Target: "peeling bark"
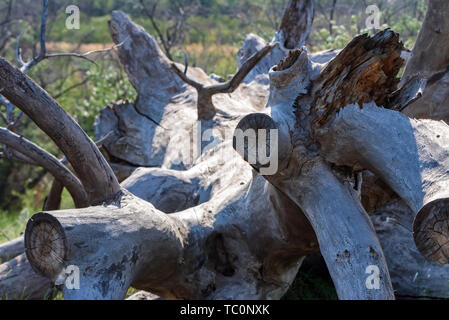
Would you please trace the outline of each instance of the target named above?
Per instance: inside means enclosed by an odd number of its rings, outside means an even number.
[[[283,18],[281,22],[279,34],[284,41],[283,46],[288,49],[294,49],[304,45],[311,31],[314,17],[314,7],[313,0],[290,0],[285,10]]]

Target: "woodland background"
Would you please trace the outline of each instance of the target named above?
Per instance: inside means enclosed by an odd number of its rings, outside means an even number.
[[[62,52],[84,52],[113,46],[107,23],[111,11],[118,9],[127,13],[157,39],[167,55],[178,62],[184,62],[183,50],[187,53],[190,65],[200,67],[209,74],[214,73],[224,78],[235,72],[237,65],[235,58],[245,36],[252,32],[270,41],[277,30],[287,0],[118,0],[94,0],[88,1],[50,0],[47,33],[47,50]],[[111,52],[96,56],[96,65],[82,59],[61,58],[44,61],[31,70],[29,75],[54,97],[78,122],[93,139],[93,123],[100,110],[112,102],[127,99],[133,100],[136,95],[134,88],[130,85],[115,53]],[[309,52],[342,48],[356,35],[365,32],[366,8],[373,3],[381,10],[381,29],[389,27],[400,34],[406,47],[412,49],[426,12],[426,0],[383,0],[371,1],[349,0],[315,0],[316,12],[312,32],[308,42]],[[50,189],[52,178],[43,169],[0,158],[0,244],[21,235],[30,216],[42,209],[44,199]],[[17,39],[22,30],[21,46],[24,58],[29,59],[39,50],[39,28],[41,16],[41,1],[23,0],[0,0],[0,55],[14,62]],[[335,291],[326,270],[317,270],[316,263],[305,263],[299,277],[285,299],[336,299]],[[25,119],[17,130],[57,156],[62,156],[50,140],[32,121]],[[80,30],[68,30],[65,25],[67,16],[65,7],[75,4],[81,9]],[[74,208],[73,201],[65,190],[61,209]]]

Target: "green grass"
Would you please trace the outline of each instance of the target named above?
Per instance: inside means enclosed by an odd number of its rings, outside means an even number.
[[[44,200],[50,186],[50,184],[48,184],[43,191],[27,190],[24,195],[20,195],[24,208],[17,212],[5,211],[0,211],[0,244],[17,238],[24,232],[28,220],[36,213],[42,210]],[[73,200],[68,192],[65,189],[62,195],[61,209],[65,209],[74,208]]]
[[[26,224],[30,217],[31,217],[32,213],[28,208],[24,208],[21,212],[17,213],[0,212],[0,244],[14,239],[20,236],[23,231],[25,230]]]
[[[309,271],[299,272],[297,277],[288,291],[282,300],[338,300],[337,294],[334,287],[332,283],[329,279],[322,276]]]

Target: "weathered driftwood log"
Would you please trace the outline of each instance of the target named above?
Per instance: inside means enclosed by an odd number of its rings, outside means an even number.
[[[272,190],[261,188],[260,183],[266,184],[261,177],[252,183],[234,186],[236,192],[223,193],[222,199],[167,216],[158,211],[148,203],[128,194],[123,197],[119,207],[102,207],[38,214],[30,220],[26,233],[27,256],[36,270],[56,280],[66,264],[77,265],[81,272],[80,290],[63,289],[65,298],[123,299],[129,285],[154,293],[164,298],[192,299],[279,298],[286,290],[296,274],[302,256],[317,249],[313,232],[306,233],[308,222],[295,213],[295,205],[285,209],[288,199]],[[228,201],[243,191],[248,196],[236,202]],[[280,218],[270,206],[270,202],[280,206],[277,211],[285,213]],[[96,235],[88,240],[85,232]],[[262,192],[270,192],[272,200],[267,196]],[[266,215],[259,215],[263,207]],[[233,227],[228,228],[231,219]]]
[[[253,176],[252,170],[240,159],[232,155],[232,145],[229,141],[205,148],[200,159],[191,165],[196,173],[205,198],[209,197],[213,200],[168,217],[159,212],[155,215],[170,220],[180,221],[189,232],[183,240],[183,270],[185,278],[178,280],[169,277],[165,280],[155,281],[138,272],[123,274],[116,284],[121,288],[120,284],[132,285],[155,293],[165,298],[279,298],[287,289],[294,277],[305,254],[316,250],[316,240],[310,225],[294,204],[273,188],[261,177]],[[64,289],[66,298],[90,297],[95,298],[123,298],[124,290],[110,290],[106,292],[94,287],[94,282],[86,281],[76,294]],[[78,258],[87,252],[75,245],[69,245],[68,251],[73,253],[66,263],[79,263],[82,276],[95,277],[95,267],[90,266],[92,257]],[[39,262],[52,252],[29,244],[27,254],[37,270],[60,270],[59,259],[50,259],[50,269],[39,269]],[[118,30],[122,27],[127,31],[143,33],[121,13],[115,13],[111,22],[111,29]],[[134,196],[128,195],[119,202],[120,208],[98,208],[97,212],[122,212],[126,216],[126,210],[133,204],[144,200],[132,199],[128,206],[126,198]],[[214,120],[217,128],[231,128],[237,124],[238,118],[218,117]],[[47,213],[55,216],[54,225],[63,225],[77,222],[75,217],[69,222],[67,216],[61,213]],[[90,225],[86,223],[72,229],[62,231],[66,238],[76,237],[77,232]],[[31,241],[33,232],[40,224],[31,221],[25,237]],[[169,150],[175,147],[169,144],[165,155],[169,165],[177,160]],[[195,105],[191,105],[187,119],[196,120]],[[233,113],[234,105],[225,104],[222,108],[228,115]],[[132,248],[123,248],[121,254],[132,257]],[[110,267],[108,275],[113,277],[121,271]],[[253,103],[239,109],[249,112],[254,110]],[[148,237],[154,228],[149,216]],[[223,154],[232,156],[229,162],[223,163]],[[220,141],[226,140],[214,133],[210,136]],[[122,265],[131,270],[131,264],[123,260]],[[47,276],[57,278],[56,272],[47,272]],[[173,172],[166,172],[174,179],[177,175]],[[167,127],[166,123],[161,122],[157,127]],[[88,208],[86,212],[96,212],[94,208]],[[126,51],[129,44],[125,43],[122,49]],[[36,259],[30,255],[37,250]],[[36,221],[41,216],[49,216],[44,214],[36,216]],[[174,124],[178,118],[169,120]],[[142,220],[148,216],[142,213]],[[101,223],[95,226],[101,230]],[[113,215],[105,219],[115,219]],[[125,233],[132,231],[124,228]],[[203,122],[207,129],[208,122]],[[161,246],[170,244],[162,242]],[[77,216],[82,222],[83,218]]]
[[[330,68],[334,66],[333,61],[321,71],[319,67],[314,69],[305,49],[294,52],[277,66],[273,68],[270,74],[273,85],[268,105],[281,136],[291,137],[289,151],[281,147],[283,156],[279,157],[278,169],[274,174],[266,175],[267,179],[293,200],[304,212],[313,226],[318,238],[321,251],[325,259],[340,298],[345,299],[393,299],[393,291],[383,253],[373,228],[366,213],[353,192],[353,187],[345,184],[333,173],[331,168],[319,157],[319,148],[311,138],[310,109],[315,98],[307,95],[314,80],[320,77],[324,78]],[[381,284],[379,290],[371,290],[366,285],[366,269],[373,264],[379,268]],[[347,48],[359,48],[359,55],[363,57],[363,49],[366,42],[378,43],[382,50],[389,50],[387,46],[377,39],[358,38]],[[341,69],[351,69],[350,61],[342,61]],[[388,33],[377,37],[391,38],[394,33]],[[339,91],[333,92],[329,91],[329,95],[334,94],[339,97]],[[298,120],[293,116],[296,107]],[[258,123],[251,128],[258,129]],[[263,134],[259,139],[263,141]],[[241,123],[248,120],[243,119]]]
[[[24,300],[22,299],[42,300],[51,298],[56,291],[54,287],[49,279],[35,273],[28,261],[24,253],[0,265],[0,299],[6,299],[13,300],[17,299]]]
[[[415,100],[420,86],[405,87],[403,92],[396,92],[398,80],[396,76],[402,64],[401,53],[403,49],[396,34],[388,30],[371,37],[363,36],[357,37],[341,52],[321,70],[315,70],[304,49],[294,52],[271,71],[272,84],[278,76],[280,85],[272,87],[268,104],[271,108],[272,124],[263,115],[251,115],[242,120],[237,129],[277,129],[284,138],[279,143],[278,170],[275,174],[265,174],[258,161],[252,163],[267,179],[290,197],[305,213],[315,230],[325,259],[340,298],[387,298],[393,295],[384,256],[373,227],[359,201],[360,184],[356,182],[351,185],[341,180],[342,175],[338,168],[350,168],[343,171],[352,175],[367,168],[376,173],[418,213],[415,223],[415,237],[418,248],[428,258],[441,263],[447,263],[448,221],[445,210],[447,188],[444,174],[448,169],[444,148],[449,145],[449,132],[446,124],[432,121],[414,121],[396,112],[377,107],[375,103],[399,109],[398,104],[402,105]],[[380,291],[373,292],[368,289],[360,276],[370,264],[380,268],[382,282]],[[244,158],[260,158],[261,150],[250,146],[251,136],[246,148],[241,150]],[[253,145],[257,143],[267,144],[263,151],[273,148],[273,139],[266,138],[264,132],[253,137]],[[285,97],[295,91],[298,96],[292,105],[287,105]],[[301,77],[301,81],[288,77],[290,69],[302,70],[293,74]],[[357,294],[351,293],[351,288],[356,288]],[[297,117],[292,119],[291,115],[294,110]],[[283,146],[288,141],[290,148]]]
[[[13,67],[4,59],[0,58],[0,81],[3,95],[32,119],[43,131],[47,133],[64,153],[77,174],[77,178],[54,157],[39,158],[47,154],[40,152],[40,148],[10,133],[6,133],[2,136],[8,143],[12,143],[26,154],[49,170],[54,176],[64,183],[74,196],[75,204],[80,207],[114,201],[120,191],[120,187],[112,170],[93,142],[79,126],[47,93],[19,70]],[[27,282],[36,284],[36,292],[31,293],[32,297],[44,296],[48,288],[48,282],[42,283],[42,276],[31,279],[24,277],[19,280],[5,284],[4,290],[10,298],[17,292],[22,292]],[[12,274],[8,268],[4,268],[0,273],[3,284]],[[27,262],[22,259],[20,266],[28,270]],[[19,268],[17,263],[12,262],[13,268]],[[29,276],[33,275],[30,271]]]
[[[364,104],[362,110],[359,105],[350,105],[342,109],[330,125],[319,133],[318,138],[328,161],[341,166],[368,169],[380,177],[403,199],[416,215],[413,228],[416,245],[422,254],[430,260],[445,264],[449,263],[449,230],[448,226],[449,216],[447,210],[449,191],[449,178],[447,174],[448,163],[449,127],[446,123],[426,120],[417,120],[411,119],[397,112],[380,108],[373,104]]]
[[[371,174],[367,179],[365,174],[363,186],[365,190],[362,194],[365,207],[377,209],[372,217],[386,256],[394,287],[398,295],[411,297],[440,298],[447,298],[447,284],[441,280],[443,275],[447,273],[447,266],[440,266],[426,261],[421,257],[415,246],[411,246],[413,235],[413,219],[416,213],[405,204],[383,183],[379,184]],[[449,62],[446,55],[448,42],[447,33],[448,26],[446,17],[448,9],[447,2],[430,0],[427,14],[421,31],[401,81],[402,93],[406,85],[413,91],[411,83],[415,83],[417,89],[424,82],[425,87],[417,90],[418,96],[422,96],[404,107],[403,113],[411,117],[427,118],[448,121],[446,99],[448,89],[445,71]],[[428,52],[443,52],[435,56]]]
[[[384,180],[411,208],[417,214],[414,225],[415,238],[418,249],[430,260],[444,264],[449,263],[447,243],[449,234],[445,224],[448,218],[445,207],[448,190],[447,179],[444,174],[447,166],[447,151],[449,128],[446,124],[441,122],[413,120],[397,112],[379,108],[375,104],[395,109],[401,109],[390,104],[402,105],[415,100],[422,92],[422,86],[404,86],[400,92],[395,92],[392,99],[387,96],[395,89],[395,76],[401,65],[396,62],[400,57],[399,47],[387,39],[386,44],[392,49],[390,54],[383,52],[378,56],[371,55],[381,49],[376,45],[368,54],[359,56],[357,64],[359,72],[340,73],[342,63],[353,53],[354,48],[343,50],[324,70],[313,90],[322,96],[314,100],[314,109],[318,115],[314,122],[314,134],[319,143],[326,160],[338,166],[348,166],[357,171],[368,169]],[[330,97],[328,91],[330,87],[334,94],[335,86],[343,93],[335,98]],[[371,97],[370,88],[376,88]],[[390,69],[384,68],[388,62]],[[330,66],[336,65],[337,69]]]
[[[279,52],[276,48],[272,53],[260,62],[245,79],[245,83],[252,83],[252,87],[255,87],[255,83],[266,85],[268,82],[267,71],[272,67],[273,63],[277,63],[276,59],[269,60],[270,58]],[[250,56],[267,45],[263,40],[253,35],[251,35],[245,40],[243,48],[240,52],[239,56],[241,65]],[[329,59],[334,57],[337,52],[331,52],[320,54],[316,57],[312,55],[311,60],[318,63],[326,63]],[[127,51],[127,57],[132,59],[127,60],[123,59],[121,60],[125,65],[132,63],[137,66],[139,63],[138,54],[134,56],[132,51]],[[412,93],[402,95],[402,97],[410,98],[410,100],[405,100],[402,104],[398,102],[393,104],[392,107],[395,107],[399,110],[404,107],[415,98]],[[262,105],[267,96],[255,96],[251,92],[254,90],[246,90],[246,95],[251,97],[252,102],[259,101],[257,105]],[[124,110],[119,118],[122,123],[132,124],[132,121],[126,121],[124,115]],[[118,158],[128,157],[131,155],[126,152],[117,152]],[[136,75],[137,68],[130,68],[131,78],[137,78]],[[161,104],[158,110],[165,108],[165,110],[170,110],[170,105]],[[166,166],[173,166],[173,161],[160,161]],[[129,130],[127,134],[137,131],[142,131],[136,125],[135,130]],[[146,75],[140,74],[143,78],[141,80],[148,78],[151,78],[151,74]],[[392,100],[400,101],[394,93],[391,97]],[[293,97],[293,100],[296,97],[297,93],[292,90],[290,93]],[[422,89],[422,83],[418,81],[416,87]],[[141,89],[141,94],[145,95],[148,90]],[[142,141],[141,145],[146,145],[139,136],[137,141]],[[122,36],[123,40],[128,34],[124,31]],[[139,160],[133,163],[142,163],[145,161]],[[134,118],[144,118],[136,114]],[[401,259],[396,256],[390,257],[399,260]],[[173,116],[173,113],[167,112],[167,115]],[[139,52],[138,48],[134,47],[135,52]],[[102,125],[100,122],[100,127],[106,123],[104,120]],[[257,91],[263,93],[264,90],[259,90]],[[157,92],[161,92],[161,90],[154,90]],[[153,144],[153,148],[158,145]],[[160,146],[154,149],[160,149]],[[413,87],[410,91],[414,91]],[[288,93],[288,89],[284,91]],[[179,100],[177,101],[181,102],[184,100]],[[284,55],[280,57],[285,57],[285,53]],[[147,122],[151,125],[150,121]],[[124,27],[127,24],[123,24]],[[143,63],[145,62],[141,61],[139,62]],[[114,144],[110,145],[114,147]],[[399,274],[396,271],[395,274]],[[168,126],[170,129],[171,125]],[[267,92],[266,88],[265,92]],[[167,120],[165,120],[168,124]]]
[[[290,285],[304,256],[317,248],[316,237],[304,212],[317,232],[321,248],[342,299],[392,299],[392,289],[383,254],[372,226],[360,204],[360,179],[352,171],[326,164],[324,153],[314,139],[320,126],[327,125],[326,121],[313,122],[318,114],[320,120],[332,119],[333,112],[353,103],[395,101],[391,107],[404,106],[416,98],[410,93],[394,94],[401,47],[393,33],[385,32],[373,38],[359,37],[338,57],[348,56],[348,52],[367,60],[351,72],[355,65],[343,59],[343,67],[338,62],[321,65],[338,52],[326,52],[309,57],[305,51],[294,51],[288,56],[287,46],[276,48],[259,63],[231,95],[217,95],[212,98],[217,111],[212,120],[202,120],[198,129],[196,92],[180,80],[152,38],[120,12],[114,12],[109,26],[115,42],[125,42],[118,51],[121,60],[139,94],[136,104],[119,104],[105,110],[98,119],[96,129],[99,138],[111,131],[119,132],[120,136],[105,144],[107,152],[116,163],[132,166],[157,166],[163,169],[141,169],[122,184],[143,199],[154,203],[163,211],[177,213],[167,216],[152,206],[123,190],[124,195],[115,205],[62,212],[38,214],[28,225],[26,240],[39,246],[26,245],[34,267],[53,279],[64,280],[61,267],[76,263],[80,268],[82,285],[79,292],[64,289],[66,298],[123,298],[127,286],[132,285],[165,298],[236,299],[280,298]],[[276,145],[281,155],[275,175],[267,177],[273,186],[232,153],[232,135],[226,138],[226,129],[233,131],[244,114],[270,112],[273,120],[264,115],[262,122],[254,121],[258,129],[279,129],[278,136],[284,144]],[[181,275],[170,274],[165,265],[155,272],[167,275],[158,281],[138,267],[165,251],[172,258],[170,263]],[[328,106],[311,112],[311,106],[321,106],[324,95],[334,96],[353,88],[342,84],[339,79],[349,74],[361,75],[361,81],[354,81],[355,93]],[[378,266],[380,273],[380,290],[370,290],[366,285],[367,267]],[[129,241],[114,241],[118,234],[139,244],[143,233],[150,239],[164,237],[172,240],[146,244],[135,250]],[[217,83],[198,69],[189,69],[187,76],[197,82],[212,86]],[[276,164],[269,158],[252,166],[260,171]],[[196,139],[201,150],[182,149]],[[87,229],[92,235],[104,232],[105,236],[86,241]],[[244,44],[254,40],[261,49],[266,43],[250,37]],[[268,76],[268,70],[281,59],[286,58]],[[271,143],[265,143],[265,151],[276,153]],[[299,8],[302,1],[291,1],[288,7]],[[379,85],[381,91],[367,90],[361,98],[358,93]],[[131,261],[135,252],[142,252],[135,264]],[[251,55],[242,50],[241,64]],[[43,233],[37,231],[46,226],[56,226]],[[178,190],[166,198],[164,190]],[[103,284],[111,280],[111,286],[108,291]],[[280,45],[289,43],[288,33]],[[408,86],[408,92],[416,92],[413,88],[422,86]],[[98,176],[107,177],[110,171],[106,170]],[[251,128],[243,120],[240,128]],[[97,257],[106,256],[104,266]],[[129,211],[140,218],[137,224]],[[102,194],[105,202],[112,192]],[[101,180],[102,188],[108,185],[108,181]],[[153,246],[157,246],[156,252],[146,250]],[[223,162],[223,154],[232,156]],[[188,192],[193,192],[194,197],[185,197]],[[107,234],[114,240],[106,243]],[[327,86],[325,79],[335,80]],[[66,259],[55,258],[57,252]],[[318,91],[319,86],[324,90],[321,96]],[[106,255],[113,249],[114,256]],[[257,160],[263,152],[256,153]]]
[[[80,290],[64,290],[65,299],[123,299],[132,281],[136,287],[151,287],[156,288],[169,278],[174,287],[178,282],[174,278],[181,277],[182,255],[184,245],[182,240],[186,230],[180,221],[157,210],[151,204],[126,193],[120,201],[120,207],[94,207],[82,210],[35,214],[28,224],[25,237],[26,253],[33,269],[40,274],[56,281],[61,277],[65,280],[65,269],[68,264],[81,267]],[[171,290],[167,287],[165,295],[169,295]]]

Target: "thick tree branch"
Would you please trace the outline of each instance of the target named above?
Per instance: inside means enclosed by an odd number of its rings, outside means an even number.
[[[375,173],[397,193],[412,210],[416,216],[414,224],[414,238],[419,251],[429,260],[445,264],[449,264],[449,232],[444,226],[449,222],[449,215],[446,209],[448,204],[449,192],[449,177],[447,173],[449,167],[447,146],[449,145],[449,127],[443,122],[410,119],[397,112],[380,108],[373,104],[365,104],[362,109],[357,105],[346,106],[340,113],[338,117],[327,129],[320,132],[318,138],[328,161],[340,166],[348,166],[361,169],[367,169]]]
[[[0,143],[5,144],[23,154],[47,170],[58,180],[64,185],[65,185],[72,196],[77,207],[85,207],[89,205],[87,194],[78,178],[75,177],[65,166],[60,163],[58,159],[33,143],[19,136],[4,128],[0,128]]]
[[[426,90],[422,93],[422,98],[408,105],[403,112],[410,117],[443,120],[449,123],[449,108],[447,108],[447,102],[449,98],[449,22],[447,18],[449,14],[449,2],[444,0],[429,0],[428,9],[424,22],[412,52],[411,58],[407,64],[401,83],[402,87],[413,78],[421,78],[427,82]]]
[[[3,158],[12,160],[24,163],[29,165],[36,166],[40,166],[39,164],[29,157],[11,148],[5,147],[4,147],[0,153],[0,157]]]
[[[400,110],[419,100],[427,82],[414,77],[410,79],[400,91],[396,91],[398,80],[396,76],[402,64],[400,54],[402,47],[397,35],[388,30],[379,33],[372,38],[366,37],[358,37],[333,60],[326,66],[315,83],[312,92],[314,96],[312,113],[319,115],[313,121],[314,135],[319,144],[323,157],[333,165],[350,167],[356,172],[367,169],[375,173],[407,203],[416,215],[414,226],[414,236],[417,247],[426,258],[444,264],[449,262],[449,234],[441,227],[449,218],[445,209],[449,196],[447,189],[449,178],[445,173],[449,167],[446,149],[449,142],[449,128],[445,123],[429,121],[415,121],[393,110]],[[299,119],[303,111],[302,97],[297,97],[297,114]],[[377,106],[387,106],[391,111]]]
[[[24,253],[0,265],[0,297],[12,300],[26,300],[30,299],[35,300],[43,300],[52,298],[56,291],[50,280],[42,276],[36,274],[29,263]]]
[[[290,0],[285,10],[281,23],[279,31],[284,42],[281,44],[288,49],[293,49],[302,47],[305,43],[311,31],[314,17],[314,5],[313,0]]]
[[[186,231],[178,219],[156,210],[152,205],[127,193],[122,199],[119,207],[96,207],[74,211],[67,211],[37,214],[29,221],[25,233],[25,244],[27,257],[35,271],[59,283],[64,283],[65,278],[64,269],[69,264],[78,266],[83,275],[80,280],[80,290],[68,290],[65,286],[64,291],[65,299],[123,299],[130,285],[159,287],[167,278],[176,277],[183,264],[184,236]],[[101,259],[101,263],[92,263]],[[110,236],[103,236],[106,231]],[[131,228],[124,228],[124,224]],[[121,244],[117,247],[117,240]]]
[[[279,166],[276,171],[264,174],[265,178],[298,205],[310,221],[317,236],[321,250],[337,290],[340,299],[393,299],[394,295],[384,255],[376,234],[366,212],[360,203],[359,183],[348,178],[337,168],[332,167],[325,161],[326,153],[317,142],[314,136],[314,126],[318,115],[324,114],[323,123],[329,121],[345,107],[346,100],[384,100],[392,92],[396,90],[394,76],[400,54],[398,38],[389,30],[372,38],[365,36],[357,38],[339,55],[321,69],[313,65],[305,49],[292,51],[288,57],[271,70],[270,75],[271,85],[268,105],[272,118],[270,128],[276,127],[285,137],[277,142],[290,144],[289,151],[280,153],[277,158]],[[365,273],[369,266],[376,266],[380,274],[379,290],[370,290],[366,284],[366,278],[359,276]],[[367,70],[384,72],[385,76],[371,77]],[[252,121],[248,127],[254,130],[260,126],[257,121]],[[292,120],[291,113],[296,111],[297,118]],[[252,144],[261,144],[257,136]],[[276,141],[268,140],[272,148]],[[251,142],[248,138],[248,151]],[[386,61],[385,68],[381,61]]]
[[[0,87],[3,87],[2,94],[18,107],[44,131],[48,134],[66,156],[83,184],[87,193],[91,204],[114,200],[120,192],[120,186],[111,168],[94,143],[79,126],[46,92],[20,71],[11,66],[8,62],[0,57]]]
[[[59,210],[62,198],[62,194],[64,186],[58,179],[54,179],[49,193],[45,200],[43,208],[44,211],[50,211]],[[96,142],[97,147],[100,148],[105,144],[112,139],[116,138],[116,133],[112,131],[106,135],[102,138]],[[64,157],[60,162],[65,166],[68,164],[67,158]]]

